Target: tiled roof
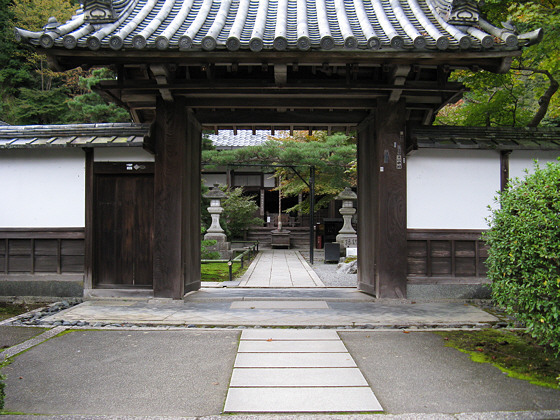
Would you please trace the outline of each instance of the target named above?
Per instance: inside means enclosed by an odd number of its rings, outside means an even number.
[[[514,50],[538,40],[542,32],[518,35],[513,27],[497,28],[482,18],[474,1],[469,0],[152,0],[83,0],[83,6],[70,21],[60,24],[52,17],[42,31],[33,32],[22,29],[15,29],[16,38],[46,48],[129,50],[142,49],[167,50],[248,50],[256,52],[263,50],[368,50],[387,49],[412,51],[419,50]]]
[[[103,124],[82,124],[58,125],[0,126],[0,148],[32,148],[96,147],[116,146],[120,147],[133,146],[142,146],[143,140],[149,129],[149,124],[117,123],[105,123]]]
[[[271,139],[271,135],[270,131],[264,130],[258,130],[253,134],[253,130],[238,130],[236,135],[233,130],[220,130],[218,134],[206,135],[212,142],[215,147],[219,149],[222,148],[233,148],[251,146],[259,146]]]
[[[0,126],[0,149],[17,148],[106,147],[141,147],[145,136],[149,131],[150,124],[116,123],[107,123],[103,124],[82,124],[60,125]],[[432,126],[434,127],[419,127],[412,130],[410,137],[416,148],[435,149],[482,149],[505,150],[560,150],[560,128],[528,128],[516,127],[512,128],[460,127]],[[258,130],[254,133],[250,130],[238,130],[236,135],[232,130],[220,130],[219,134],[207,135],[218,149],[223,148],[255,146],[263,144],[271,138],[270,131]],[[273,137],[281,137],[284,133],[276,133]]]
[[[483,149],[506,150],[560,150],[560,128],[497,127],[493,128],[485,127],[459,127],[434,126],[430,127],[420,127],[412,130],[411,138],[417,148],[450,149]]]
[[[41,125],[17,126],[0,126],[0,148],[44,148],[79,147],[142,146],[144,137],[149,131],[149,124],[118,123],[102,123],[98,124]],[[214,134],[207,135],[213,143],[216,148],[231,148],[261,145],[270,139],[271,135],[270,131],[257,130],[254,135],[252,130],[238,130],[236,134],[231,130],[221,130],[218,135]],[[282,133],[275,133],[276,137],[282,136]]]

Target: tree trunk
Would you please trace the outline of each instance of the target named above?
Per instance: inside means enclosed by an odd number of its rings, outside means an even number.
[[[532,120],[528,123],[528,127],[537,127],[545,116],[548,110],[549,105],[552,97],[556,92],[559,88],[559,84],[547,70],[542,70],[526,68],[520,69],[519,70],[533,71],[531,72],[542,74],[548,77],[550,84],[548,88],[543,95],[539,100],[539,107]]]

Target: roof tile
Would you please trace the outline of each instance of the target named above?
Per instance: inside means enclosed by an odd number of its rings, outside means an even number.
[[[52,28],[54,22],[49,22],[43,31],[33,32],[16,28],[16,38],[45,48],[60,47],[66,48],[113,49],[205,50],[249,50],[255,52],[263,50],[327,50],[334,49],[357,50],[395,49],[420,50],[451,50],[491,48],[514,49],[537,40],[530,37],[521,37],[509,30],[495,27],[480,17],[476,3],[470,1],[456,2],[452,0],[231,0],[114,0],[107,2],[96,0],[83,0],[84,5],[69,22]],[[102,16],[101,22],[94,16]]]

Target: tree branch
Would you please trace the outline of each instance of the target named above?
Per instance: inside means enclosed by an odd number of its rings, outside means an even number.
[[[547,112],[552,96],[556,93],[559,88],[559,83],[554,78],[550,72],[546,70],[542,70],[538,69],[520,67],[514,70],[525,71],[529,71],[533,73],[542,74],[549,78],[549,86],[543,95],[538,99],[539,107],[532,120],[528,123],[527,127],[537,127],[545,116]]]

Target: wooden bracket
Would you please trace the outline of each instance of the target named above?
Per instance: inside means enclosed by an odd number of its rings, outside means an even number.
[[[285,85],[287,82],[287,65],[285,64],[275,64],[274,67],[274,71],[275,83],[279,85]]]
[[[411,67],[407,65],[399,65],[394,68],[391,77],[394,86],[404,86],[408,75],[410,73]],[[402,95],[403,89],[392,89],[389,99],[389,103],[395,103],[399,101]]]
[[[168,85],[171,78],[172,73],[170,69],[167,65],[159,64],[150,65],[150,69],[158,85]],[[166,88],[158,89],[164,101],[173,103],[174,99],[170,89]]]

